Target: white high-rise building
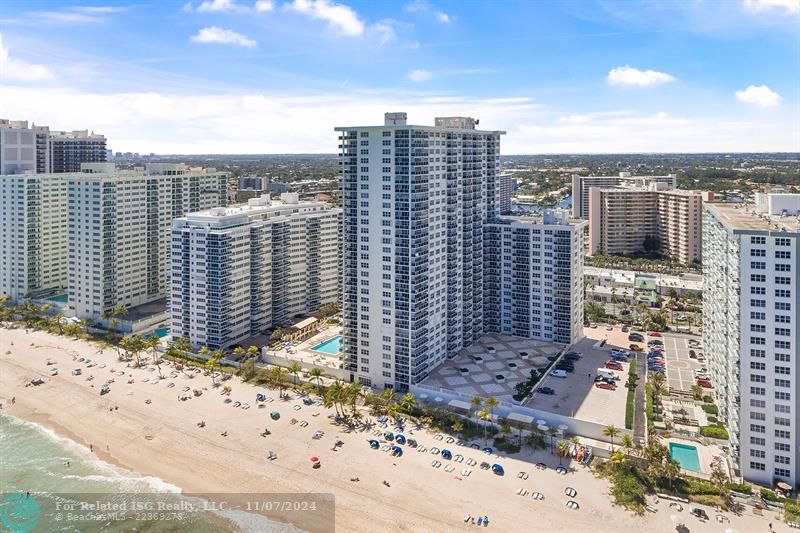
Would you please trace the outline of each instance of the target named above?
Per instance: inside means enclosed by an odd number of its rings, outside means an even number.
[[[0,294],[9,296],[13,301],[65,292],[67,284],[67,203],[66,182],[63,176],[40,174],[18,174],[14,175],[0,175]]]
[[[589,188],[606,188],[623,186],[640,187],[648,187],[652,183],[663,183],[669,188],[675,188],[677,184],[676,175],[658,176],[633,176],[628,172],[621,172],[616,176],[586,176],[572,175],[572,217],[577,218],[589,219]]]
[[[704,289],[703,307],[704,347],[720,410],[719,417],[728,427],[733,458],[737,469],[746,480],[772,486],[776,479],[795,487],[800,479],[798,464],[800,441],[798,376],[800,355],[800,328],[797,323],[800,304],[800,194],[790,195],[757,195],[757,205],[704,203],[703,240]]]
[[[407,126],[405,113],[387,113],[384,126],[340,127],[341,140],[343,231],[343,346],[346,367],[363,383],[380,388],[390,386],[403,389],[424,379],[435,366],[483,334],[483,273],[482,269],[483,221],[494,211],[496,175],[499,164],[499,139],[503,131],[477,131],[475,119],[459,117],[436,118],[436,126]]]
[[[378,388],[390,387],[404,389],[423,380],[437,366],[488,331],[485,318],[487,299],[484,284],[487,223],[497,221],[499,138],[505,132],[476,130],[477,120],[465,117],[436,118],[434,126],[408,126],[405,113],[386,113],[384,126],[341,127],[341,197],[343,213],[343,347],[347,369],[362,383]]]
[[[103,313],[121,304],[129,308],[166,298],[166,275],[167,239],[173,219],[191,212],[225,205],[227,201],[226,190],[227,173],[208,169],[192,169],[183,164],[152,164],[132,170],[115,170],[113,163],[84,163],[80,174],[65,174],[68,194],[68,278],[70,307],[77,317],[99,320]]]
[[[546,210],[542,216],[502,217],[484,225],[484,331],[489,332],[538,339],[569,345],[582,339],[584,298],[583,275],[586,221],[569,219],[569,210]]]
[[[250,336],[261,334],[272,326],[288,324],[295,315],[311,313],[325,304],[338,301],[341,276],[339,237],[341,210],[329,208],[322,202],[298,202],[297,193],[283,193],[280,201],[271,202],[268,195],[249,200],[248,204],[210,209],[174,219],[171,233],[169,302],[171,336],[186,338],[195,346],[207,346],[212,349],[229,346]]]

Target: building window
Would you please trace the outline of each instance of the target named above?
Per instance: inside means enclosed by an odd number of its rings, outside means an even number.
[[[750,464],[750,468],[754,470],[766,471],[765,470],[765,465],[762,463],[751,461]]]

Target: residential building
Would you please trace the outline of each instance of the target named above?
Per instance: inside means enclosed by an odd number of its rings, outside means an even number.
[[[30,173],[54,173],[79,172],[81,163],[106,161],[107,154],[105,137],[86,130],[77,130],[69,132],[59,131],[52,131],[46,126],[28,125],[28,121],[12,121],[0,118],[0,174],[4,175]]]
[[[583,275],[586,221],[571,221],[567,210],[546,210],[541,217],[532,216],[500,218],[484,224],[484,331],[543,340],[570,345],[581,339],[583,324]]]
[[[658,176],[633,176],[628,172],[621,172],[616,176],[586,176],[572,175],[572,217],[577,218],[589,219],[589,189],[593,187],[598,188],[606,188],[624,186],[648,187],[650,183],[664,183],[669,188],[675,188],[677,184],[676,175]]]
[[[646,187],[621,186],[610,188],[589,187],[589,255],[602,254],[634,254],[646,252],[654,252],[666,257],[673,257],[684,263],[700,261],[702,256],[702,204],[704,196],[702,192],[670,189],[664,183],[652,182]]]
[[[283,193],[280,201],[270,201],[268,193],[243,205],[216,208],[188,214],[173,221],[171,231],[169,287],[170,330],[172,337],[185,337],[195,346],[207,346],[212,349],[227,347],[254,335],[262,334],[271,327],[289,325],[296,315],[311,313],[325,304],[338,301],[341,275],[339,238],[341,210],[327,208],[323,202],[299,202],[297,193]]]
[[[514,294],[510,300],[503,300],[506,280],[503,250],[493,249],[492,261],[503,255],[502,263],[490,265],[495,284],[485,287],[487,235],[505,234],[505,225],[529,233],[531,248],[540,241],[533,236],[534,225],[520,220],[501,221],[498,217],[499,138],[505,132],[476,130],[477,120],[466,117],[436,117],[434,126],[407,125],[406,113],[386,113],[384,126],[340,127],[341,199],[343,214],[343,346],[346,368],[356,380],[371,387],[404,389],[423,380],[431,370],[488,331],[505,327],[504,311],[516,308],[524,297]],[[544,322],[531,318],[529,331],[544,331]],[[493,314],[490,327],[486,324],[487,297]],[[553,333],[565,329],[553,324]]]
[[[164,299],[166,295],[165,261],[167,252],[167,238],[173,219],[195,211],[226,205],[226,185],[227,173],[209,169],[190,168],[183,164],[155,163],[132,170],[116,170],[113,163],[83,163],[81,173],[65,175],[68,194],[68,280],[70,309],[80,318],[100,320],[103,314],[119,304],[131,308]]]
[[[43,174],[16,174],[12,175],[0,175],[0,294],[8,296],[17,303],[24,298],[45,296],[65,292],[67,284],[67,202],[66,183],[63,176]]]
[[[497,180],[496,197],[496,207],[498,215],[511,213],[512,205],[513,179],[511,174],[508,173],[498,174]]]
[[[708,202],[704,206],[703,240],[704,296],[703,316],[705,353],[709,363],[710,374],[719,406],[719,419],[728,427],[732,456],[737,471],[746,480],[770,486],[776,481],[783,481],[794,487],[798,482],[798,450],[800,446],[800,430],[797,409],[800,332],[798,325],[800,254],[800,194],[757,197],[757,206],[752,205]]]
[[[53,131],[49,133],[48,141],[49,155],[49,173],[81,172],[81,163],[88,163],[105,162],[107,157],[106,142],[105,136],[84,130],[75,130],[70,132],[60,131]]]
[[[269,185],[269,178],[261,176],[240,176],[238,182],[238,189],[241,190],[264,191],[268,191]]]

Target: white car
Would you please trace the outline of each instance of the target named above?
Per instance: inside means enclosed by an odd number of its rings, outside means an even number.
[[[706,370],[702,369],[695,369],[694,371],[694,375],[695,377],[699,377],[708,378],[708,375]]]
[[[556,369],[552,371],[551,370],[550,375],[553,377],[557,378],[561,378],[563,379],[567,377],[567,372],[564,370]]]

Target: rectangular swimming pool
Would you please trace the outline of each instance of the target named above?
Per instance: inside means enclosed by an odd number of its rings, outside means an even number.
[[[669,443],[670,454],[679,464],[682,469],[695,472],[701,472],[697,450],[695,446],[674,443]]]
[[[341,350],[341,335],[340,335],[327,340],[322,343],[315,346],[311,348],[312,350],[329,354],[333,355],[338,354]]]

